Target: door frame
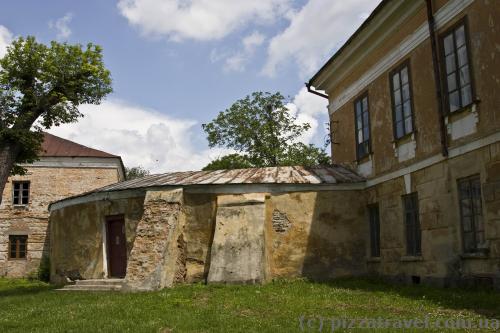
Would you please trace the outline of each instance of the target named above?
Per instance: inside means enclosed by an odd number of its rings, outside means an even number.
[[[103,252],[105,253],[105,265],[106,269],[105,276],[107,278],[117,278],[112,276],[111,275],[111,266],[110,243],[110,232],[109,228],[110,222],[121,221],[123,224],[124,232],[125,248],[126,246],[126,237],[125,218],[124,214],[117,214],[105,216],[105,221],[104,226],[105,234],[103,240],[105,244],[105,248]],[[128,263],[128,253],[126,253],[125,261],[125,268]]]

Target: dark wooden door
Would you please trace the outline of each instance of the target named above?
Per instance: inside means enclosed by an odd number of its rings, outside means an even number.
[[[122,278],[126,276],[127,256],[124,218],[121,216],[107,217],[107,245],[109,277]]]

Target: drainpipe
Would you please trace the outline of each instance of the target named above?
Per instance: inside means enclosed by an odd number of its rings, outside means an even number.
[[[438,47],[435,28],[435,21],[433,11],[432,0],[426,0],[428,23],[431,43],[434,74],[438,107],[441,139],[442,155],[447,158],[448,154],[447,131],[445,121],[444,105],[443,98],[441,76],[441,69],[439,61],[438,52]]]
[[[328,99],[328,95],[321,93],[315,90],[311,89],[311,83],[305,83],[306,87],[307,87],[307,91],[311,93],[327,99]]]

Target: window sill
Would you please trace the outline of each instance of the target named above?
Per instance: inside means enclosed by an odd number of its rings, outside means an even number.
[[[464,260],[471,259],[489,259],[490,257],[487,253],[481,252],[477,253],[465,253],[460,255],[460,258]]]
[[[393,145],[397,146],[408,143],[412,141],[415,141],[415,136],[417,133],[417,131],[416,130],[406,134],[399,138],[395,138],[394,136],[393,142],[392,140]]]
[[[8,261],[27,261],[27,258],[8,258]]]
[[[16,209],[27,209],[29,206],[29,204],[23,205],[19,204],[15,204],[12,206]]]
[[[379,263],[381,262],[381,258],[379,257],[370,257],[365,261],[368,263]]]
[[[422,261],[424,260],[422,256],[402,256],[400,259],[400,261],[405,262],[417,262]]]
[[[476,99],[471,103],[458,109],[453,111],[449,111],[449,110],[445,113],[445,117],[450,118],[452,119],[456,117],[460,117],[460,115],[466,112],[477,112],[477,106],[479,105],[480,101],[481,100]]]

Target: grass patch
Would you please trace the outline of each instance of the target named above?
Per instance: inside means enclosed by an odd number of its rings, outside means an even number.
[[[376,281],[360,279],[337,280],[326,283],[314,283],[301,280],[275,282],[261,286],[217,285],[182,285],[156,292],[141,293],[85,292],[56,292],[51,285],[42,282],[0,279],[0,332],[149,332],[300,332],[299,317],[312,318],[385,318],[389,319],[420,318],[427,316],[431,319],[470,319],[476,321],[487,318],[500,318],[500,294],[486,291],[432,288],[423,286],[395,286]],[[305,328],[305,332],[320,332],[316,321],[313,329]],[[330,326],[325,325],[322,332],[331,332]]]

